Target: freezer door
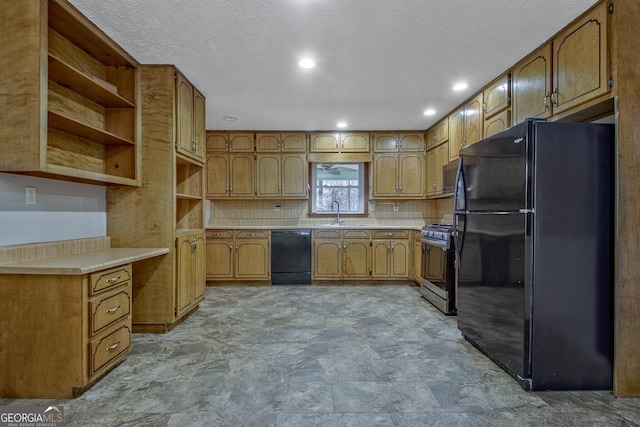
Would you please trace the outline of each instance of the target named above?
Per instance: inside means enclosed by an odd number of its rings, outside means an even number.
[[[516,126],[463,149],[460,153],[462,158],[463,172],[465,180],[465,208],[469,211],[483,211],[516,212],[530,207],[528,201],[530,160],[529,151],[529,146],[531,122],[524,122]]]
[[[529,378],[529,341],[528,324],[525,320],[528,315],[527,303],[530,299],[525,293],[525,271],[531,264],[525,260],[531,255],[527,249],[526,227],[531,215],[516,213],[499,215],[493,214],[458,214],[459,237],[461,249],[459,263],[458,290],[458,326],[464,336],[515,378]]]

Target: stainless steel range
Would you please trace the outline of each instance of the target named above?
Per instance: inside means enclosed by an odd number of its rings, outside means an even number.
[[[456,314],[456,283],[455,252],[453,246],[453,233],[454,229],[452,225],[436,224],[424,226],[421,232],[422,258],[421,278],[420,291],[422,296],[445,314],[450,315]]]

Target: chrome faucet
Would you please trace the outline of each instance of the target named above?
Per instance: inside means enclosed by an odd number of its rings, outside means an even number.
[[[333,200],[332,204],[333,203],[337,204],[337,211],[336,224],[338,225],[342,224],[340,217],[340,205],[338,201],[337,200]]]

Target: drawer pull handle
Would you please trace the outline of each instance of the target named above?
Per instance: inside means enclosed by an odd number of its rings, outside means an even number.
[[[114,344],[106,348],[106,352],[108,352],[115,349],[120,345],[121,341],[119,341]]]
[[[107,310],[106,309],[105,314],[111,314],[117,311],[121,306],[122,305],[119,305],[115,307]]]
[[[111,279],[106,279],[107,284],[108,283],[112,283],[118,281],[121,277],[119,274],[117,277],[109,278]]]
[[[247,236],[251,237],[255,237],[256,235],[256,233],[247,233]]]

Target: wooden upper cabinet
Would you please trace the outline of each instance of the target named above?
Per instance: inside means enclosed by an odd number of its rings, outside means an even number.
[[[304,153],[285,153],[281,154],[271,153],[258,153],[256,156],[256,181],[257,197],[264,197],[301,198],[307,198],[307,175],[308,171],[306,157]]]
[[[374,157],[372,171],[372,198],[421,198],[425,196],[425,153],[376,153]]]
[[[285,132],[281,133],[256,133],[256,151],[261,152],[305,152],[306,148],[306,143],[307,137],[305,133],[299,132]]]
[[[471,145],[479,141],[483,138],[484,122],[483,107],[483,94],[481,93],[474,98],[473,98],[466,103],[464,109],[464,137],[461,149],[462,148]]]
[[[339,153],[346,153],[350,152],[355,153],[370,152],[369,133],[365,132],[351,132],[341,133],[315,132],[310,134],[310,152]]]
[[[201,162],[205,161],[205,138],[206,133],[205,126],[205,98],[182,74],[176,71],[176,91],[177,95],[176,108],[176,148],[177,152]]]
[[[206,131],[206,150],[211,151],[246,152],[254,152],[254,133],[230,132],[220,132]]]
[[[449,119],[450,118],[446,117],[438,123],[435,127],[435,131],[434,135],[435,139],[434,147],[448,141],[449,137]]]
[[[547,118],[551,116],[551,103],[550,99],[551,93],[551,60],[552,56],[550,44],[546,44],[521,61],[514,67],[512,77],[513,96],[512,111],[513,109],[512,121],[514,125],[523,121],[527,118]]]
[[[567,28],[553,39],[553,87],[552,98],[554,114],[563,112],[575,106],[605,94],[609,92],[608,39],[608,2],[602,2]]]
[[[255,175],[254,158],[252,154],[230,154],[215,152],[208,152],[206,163],[207,198],[253,198],[255,195]]]
[[[456,160],[459,156],[459,151],[462,146],[464,139],[464,107],[461,107],[449,116],[449,134],[448,147],[449,161]]]
[[[511,110],[505,110],[500,113],[494,116],[489,119],[485,120],[484,125],[484,138],[494,135],[499,132],[506,129],[511,126]]]
[[[425,137],[423,132],[402,132],[398,133],[394,132],[375,132],[372,137],[374,152],[392,152],[415,151],[425,151]]]
[[[483,92],[483,105],[484,119],[486,120],[510,107],[511,97],[511,73],[506,73],[486,87]]]

